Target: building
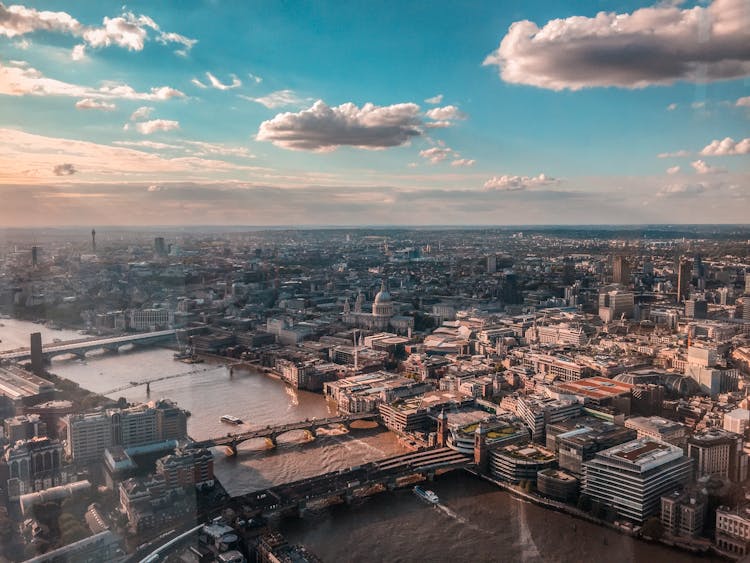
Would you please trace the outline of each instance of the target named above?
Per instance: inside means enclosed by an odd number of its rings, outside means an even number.
[[[176,403],[168,399],[161,399],[149,405],[155,409],[156,413],[157,435],[160,440],[181,440],[187,438],[187,412],[179,408]]]
[[[685,426],[679,423],[661,417],[653,416],[651,417],[636,417],[628,418],[625,422],[625,427],[636,430],[638,439],[647,438],[679,446],[684,445],[685,437]]]
[[[164,476],[166,488],[183,487],[209,488],[214,486],[214,464],[213,455],[209,449],[181,449],[172,454],[159,459],[156,463],[156,473]]]
[[[167,309],[158,309],[151,308],[147,309],[130,310],[130,328],[138,331],[170,328],[174,326],[174,316],[173,312]]]
[[[113,445],[113,436],[109,416],[104,411],[95,413],[77,414],[67,415],[66,420],[67,432],[65,448],[65,453],[73,462],[84,465],[100,460],[105,450]]]
[[[52,395],[56,391],[53,383],[18,366],[12,365],[0,366],[0,419],[15,416],[18,411],[41,400]],[[43,369],[38,373],[43,373]]]
[[[607,323],[620,320],[622,318],[632,318],[634,309],[634,295],[631,291],[615,290],[603,291],[599,296],[599,316],[603,322]]]
[[[718,549],[734,556],[744,556],[748,554],[750,545],[750,505],[744,504],[733,509],[725,506],[717,507],[716,514],[716,528],[715,541]]]
[[[433,424],[432,415],[444,409],[456,409],[474,404],[473,397],[458,392],[442,391],[429,391],[420,396],[402,399],[389,403],[381,403],[378,408],[384,425],[390,430],[398,433],[415,432],[426,432]]]
[[[613,266],[613,283],[626,286],[630,284],[631,272],[630,265],[626,256],[619,255],[614,257]]]
[[[324,395],[336,401],[340,412],[352,414],[357,413],[375,412],[380,404],[391,402],[401,398],[405,398],[421,394],[433,389],[429,383],[415,381],[396,374],[383,371],[379,371],[350,377],[324,383]]]
[[[673,536],[696,537],[702,533],[707,506],[704,498],[684,491],[675,491],[661,497],[661,521],[664,531]]]
[[[723,424],[723,428],[728,431],[744,436],[747,429],[750,424],[750,410],[738,408],[724,414]]]
[[[61,561],[73,561],[85,563],[91,563],[104,561],[113,562],[123,561],[127,555],[122,548],[119,538],[112,531],[106,530],[101,532],[27,560],[26,563],[57,563]]]
[[[622,444],[597,453],[594,458],[584,464],[584,477],[583,492],[594,500],[614,508],[620,517],[641,523],[659,510],[661,495],[689,482],[692,476],[692,460],[684,456],[679,447],[645,438]]]
[[[689,318],[702,319],[706,319],[708,314],[708,305],[706,299],[687,299],[685,302],[685,316]]]
[[[562,393],[575,396],[586,405],[591,405],[597,407],[611,407],[626,415],[630,415],[632,385],[612,379],[597,376],[555,385],[555,389]]]
[[[560,355],[552,355],[537,353],[528,353],[523,355],[522,362],[523,367],[532,369],[536,373],[544,377],[546,381],[560,380],[565,382],[577,380],[587,376],[590,372],[583,366],[577,363],[568,357]]]
[[[677,293],[677,303],[682,302],[689,298],[690,294],[690,285],[692,278],[692,262],[684,258],[680,260],[678,270]]]
[[[567,472],[559,469],[549,468],[538,472],[537,477],[537,489],[539,493],[547,497],[564,502],[573,502],[579,497],[579,479]]]
[[[695,470],[696,478],[713,475],[717,475],[727,478],[735,482],[740,482],[745,480],[747,476],[747,456],[744,451],[742,435],[737,434],[718,428],[708,428],[688,438],[687,443],[687,455],[695,461]]]
[[[5,450],[3,457],[4,461],[8,468],[8,479],[5,487],[9,500],[15,500],[28,493],[40,491],[48,488],[66,484],[70,477],[70,473],[63,463],[63,447],[60,441],[44,437],[19,441]]]
[[[545,439],[546,426],[581,414],[581,404],[572,400],[545,398],[545,399],[523,396],[518,399],[516,406],[516,413],[529,429],[533,441],[544,443]]]
[[[112,441],[114,445],[121,445],[125,448],[145,445],[160,441],[157,422],[157,411],[144,404],[124,409],[107,411],[107,414],[111,422]]]
[[[5,419],[3,423],[4,436],[7,441],[11,445],[20,440],[27,440],[36,437],[43,437],[47,435],[47,427],[46,423],[42,421],[39,415],[31,414],[27,414]]]
[[[569,419],[561,422],[547,425],[546,438],[546,446],[548,450],[555,452],[558,457],[559,467],[568,471],[579,479],[583,476],[583,463],[593,458],[596,453],[620,444],[634,440],[637,436],[634,430],[606,421],[589,416]]]
[[[349,301],[345,301],[341,320],[348,325],[374,331],[385,331],[392,328],[397,332],[407,331],[414,326],[412,317],[396,317],[394,305],[391,295],[386,286],[385,280],[383,280],[380,291],[375,296],[370,313],[362,311],[364,299],[361,293],[357,297],[352,311]]]
[[[528,481],[536,483],[538,472],[555,467],[557,463],[554,453],[541,446],[529,444],[522,445],[514,444],[495,449],[490,451],[490,468],[492,475],[501,480],[516,484],[522,481]]]

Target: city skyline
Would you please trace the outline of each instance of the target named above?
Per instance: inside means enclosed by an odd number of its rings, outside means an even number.
[[[6,227],[91,224],[122,225],[436,225],[746,223],[750,156],[750,7],[742,0],[716,0],[712,2],[618,2],[599,7],[583,2],[487,5],[374,6],[369,3],[245,6],[206,2],[184,8],[176,4],[56,2],[0,3],[0,194],[4,200],[0,220]]]

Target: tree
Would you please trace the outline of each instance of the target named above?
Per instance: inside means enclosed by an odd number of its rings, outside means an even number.
[[[586,494],[581,494],[578,499],[577,504],[577,508],[585,512],[590,512],[592,509],[592,500],[590,496]]]
[[[642,528],[641,532],[643,536],[657,540],[661,538],[664,532],[663,527],[659,518],[655,517],[651,517],[647,519]]]

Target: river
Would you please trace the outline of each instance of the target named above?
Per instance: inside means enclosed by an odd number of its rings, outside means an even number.
[[[428,505],[407,490],[384,493],[353,506],[337,506],[296,519],[282,521],[282,530],[292,541],[305,544],[326,561],[578,561],[606,559],[610,562],[629,561],[707,561],[668,548],[644,543],[603,528],[521,501],[487,483],[460,472],[439,477],[430,487],[442,498],[439,507]],[[112,354],[91,355],[87,360],[53,360],[51,371],[99,394],[118,388],[123,389],[108,395],[115,399],[121,396],[133,402],[168,397],[193,414],[188,421],[188,433],[197,440],[236,430],[335,415],[334,407],[318,394],[293,390],[277,379],[251,371],[235,369],[233,377],[221,363],[185,364],[174,360],[170,350],[153,348]],[[390,432],[331,428],[328,434],[306,444],[303,431],[281,436],[277,449],[267,451],[263,439],[242,444],[235,458],[215,449],[215,473],[230,494],[238,494],[390,456],[405,451]],[[28,345],[28,332],[41,331],[45,343],[54,338],[66,339],[82,338],[76,332],[50,330],[36,324],[5,319],[0,330],[0,350]],[[131,387],[129,381],[140,381],[173,374],[184,375],[153,383],[148,397],[145,386]],[[232,414],[245,421],[241,427],[229,427],[219,421],[222,414]]]

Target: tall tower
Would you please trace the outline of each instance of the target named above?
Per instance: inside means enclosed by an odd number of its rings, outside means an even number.
[[[614,257],[613,268],[613,283],[624,285],[629,285],[630,281],[630,266],[626,257],[621,255],[619,255]]]
[[[95,229],[92,229],[91,233],[92,241],[92,252],[95,253],[96,253],[96,233]]]
[[[30,333],[30,351],[32,372],[39,376],[44,375],[44,365],[42,345],[42,337],[40,332]]]
[[[691,261],[684,258],[680,260],[678,272],[677,299],[678,303],[683,301],[689,297],[690,291],[690,284],[692,276],[692,265]]]

